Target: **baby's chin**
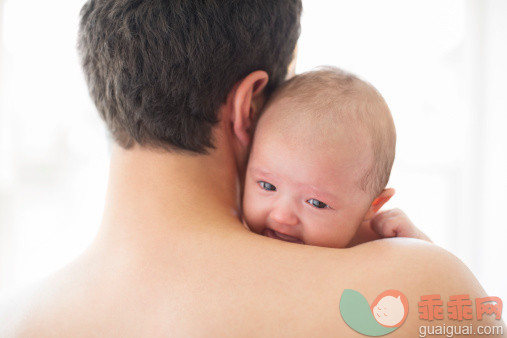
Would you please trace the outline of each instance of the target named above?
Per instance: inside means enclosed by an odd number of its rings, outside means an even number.
[[[268,228],[266,228],[262,231],[262,235],[275,239],[276,239],[292,243],[301,244],[305,244],[304,241],[298,238],[284,234],[278,232]]]

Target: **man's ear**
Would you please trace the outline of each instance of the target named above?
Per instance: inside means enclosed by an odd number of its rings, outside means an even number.
[[[263,102],[263,91],[267,84],[269,79],[268,74],[264,71],[254,71],[241,80],[237,85],[236,89],[233,94],[232,101],[231,123],[233,133],[243,147],[248,147],[250,143],[252,135],[252,127],[257,116],[262,108]]]
[[[381,208],[384,204],[388,202],[395,193],[395,190],[391,188],[386,188],[374,199],[371,205],[364,218],[364,222],[365,221],[372,219],[375,215]]]

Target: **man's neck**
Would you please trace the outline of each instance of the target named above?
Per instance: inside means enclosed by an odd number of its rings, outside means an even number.
[[[137,146],[132,149],[126,150],[114,145],[112,150],[108,188],[102,225],[98,239],[109,241],[125,241],[125,239],[135,239],[134,243],[154,240],[149,236],[174,236],[183,231],[202,231],[211,227],[242,227],[239,217],[239,193],[236,166],[230,154],[214,151],[208,155],[193,155],[173,153],[159,150],[151,150]]]

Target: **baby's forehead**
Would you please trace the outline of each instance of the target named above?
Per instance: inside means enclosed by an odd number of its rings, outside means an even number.
[[[318,161],[319,167],[319,172],[326,171],[332,172],[336,169],[336,165],[345,165],[367,166],[371,163],[373,156],[371,149],[371,138],[364,126],[355,121],[329,117],[337,114],[332,111],[326,111],[326,109],[333,109],[333,106],[317,107],[299,103],[291,98],[284,97],[274,102],[267,110],[259,122],[254,139],[254,149],[263,151],[268,148],[271,152],[279,153],[289,151],[296,157],[302,160],[308,159]]]
[[[287,137],[302,139],[310,139],[314,142],[322,142],[326,141],[331,142],[340,141],[344,135],[354,138],[354,134],[361,137],[366,137],[366,130],[363,123],[358,119],[343,111],[357,109],[349,104],[348,107],[336,100],[328,100],[310,101],[300,97],[292,96],[279,96],[272,101],[263,113],[258,124],[258,128],[262,131],[283,134]]]

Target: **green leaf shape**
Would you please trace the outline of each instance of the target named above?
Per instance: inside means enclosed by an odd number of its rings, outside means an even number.
[[[348,326],[359,333],[369,336],[382,336],[392,332],[398,328],[396,327],[387,327],[383,326],[376,321],[372,313],[368,302],[362,294],[352,289],[345,289],[342,294],[340,301],[340,312],[342,317]]]

